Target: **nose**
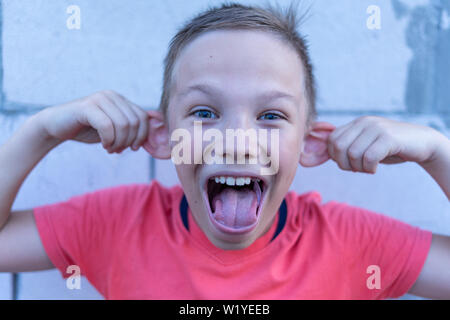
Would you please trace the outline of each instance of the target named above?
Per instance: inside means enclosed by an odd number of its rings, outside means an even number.
[[[233,115],[233,117],[227,121],[224,121],[224,139],[225,137],[224,146],[224,153],[225,163],[230,164],[238,163],[239,164],[256,164],[258,155],[258,131],[256,130],[255,123],[250,115],[244,112]]]

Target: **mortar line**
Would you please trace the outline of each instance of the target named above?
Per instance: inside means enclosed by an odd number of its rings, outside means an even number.
[[[365,110],[361,111],[357,110],[317,110],[318,116],[325,115],[334,115],[338,116],[355,115],[361,115],[359,116],[368,115],[381,115],[379,116],[388,115],[394,115],[414,117],[417,116],[435,116],[438,114],[435,112],[413,113],[405,111],[394,111],[372,110]],[[32,105],[28,105],[28,108],[16,109],[11,108],[5,109],[0,109],[0,115],[21,115],[32,114],[42,110],[48,106],[41,107],[37,107],[33,104],[34,108],[31,108]],[[9,106],[24,106],[25,104],[16,103],[7,101],[6,104]],[[449,115],[443,114],[444,118]]]
[[[437,69],[438,67],[436,63],[438,52],[438,41],[441,37],[441,35],[444,31],[442,28],[442,18],[444,10],[442,0],[439,0],[439,4],[437,8],[438,12],[438,19],[436,37],[438,38],[434,40],[433,54],[432,77],[433,85],[432,87],[433,89],[431,101],[432,105],[432,109],[439,115],[443,118],[449,116],[443,114],[438,110],[437,101],[437,85],[436,87],[437,79]]]
[[[20,274],[18,273],[13,273],[11,274],[12,278],[12,289],[11,294],[12,300],[18,300],[19,290],[19,280]]]
[[[149,163],[149,168],[150,172],[149,174],[150,182],[155,179],[156,174],[155,173],[155,160],[150,154]]]
[[[430,75],[430,79],[431,85],[428,87],[431,88],[431,95],[429,98],[429,102],[431,107],[430,109],[439,115],[439,110],[437,110],[436,99],[437,101],[437,89],[436,85],[437,79],[437,65],[436,61],[438,52],[438,41],[440,37],[442,30],[441,26],[442,20],[442,15],[443,9],[442,0],[439,0],[435,7],[438,13],[436,28],[437,28],[436,32],[432,33],[435,37],[433,40],[431,49],[432,51],[431,56]]]

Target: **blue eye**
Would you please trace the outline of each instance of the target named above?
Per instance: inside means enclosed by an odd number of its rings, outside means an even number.
[[[259,118],[261,119],[264,120],[276,120],[281,119],[281,116],[277,114],[273,113],[267,113],[263,115]]]
[[[198,110],[193,112],[193,115],[200,118],[208,118],[213,119],[211,118],[216,118],[216,116],[212,111],[204,109],[200,110]]]

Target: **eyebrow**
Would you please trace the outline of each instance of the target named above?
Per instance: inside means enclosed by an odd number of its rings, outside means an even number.
[[[178,94],[181,98],[186,96],[193,92],[200,92],[208,96],[213,97],[222,96],[223,94],[222,92],[213,86],[206,84],[196,84],[190,86],[185,90]],[[293,95],[274,89],[275,90],[269,90],[262,93],[258,95],[258,101],[270,101],[278,99],[288,99],[295,103],[296,99]]]

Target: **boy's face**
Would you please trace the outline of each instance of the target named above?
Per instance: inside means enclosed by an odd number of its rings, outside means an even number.
[[[233,250],[245,248],[268,230],[294,177],[302,148],[306,119],[306,102],[303,89],[304,74],[300,59],[294,50],[270,33],[256,31],[234,30],[224,30],[205,33],[190,43],[183,50],[174,67],[173,76],[174,81],[168,111],[168,130],[171,135],[175,129],[186,129],[190,134],[192,146],[199,143],[194,136],[194,121],[202,121],[202,131],[217,129],[226,137],[226,129],[252,129],[256,131],[278,129],[279,143],[270,143],[271,134],[266,137],[269,142],[265,147],[258,138],[257,151],[273,155],[278,151],[277,169],[274,175],[261,175],[262,164],[249,164],[249,159],[259,157],[247,148],[235,148],[227,148],[224,140],[222,153],[216,155],[224,158],[223,164],[193,164],[179,164],[176,169],[195,220],[213,244],[225,250]],[[250,177],[250,185],[234,186],[215,182],[215,177],[227,177],[226,182],[233,183],[233,177]],[[246,164],[226,164],[226,155],[238,156],[239,151],[247,160]],[[200,143],[202,149],[211,144],[212,140]],[[239,179],[241,185],[249,179]]]

